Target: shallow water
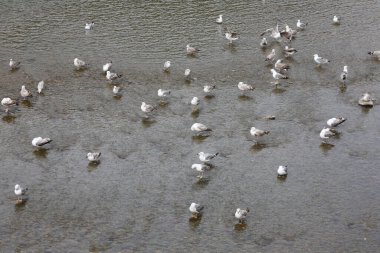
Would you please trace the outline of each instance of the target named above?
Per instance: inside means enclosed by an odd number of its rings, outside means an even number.
[[[367,51],[379,49],[377,28],[380,6],[377,1],[289,1],[282,3],[267,1],[202,2],[198,1],[151,1],[126,3],[122,1],[33,1],[10,1],[2,4],[0,11],[1,39],[0,56],[3,62],[0,72],[1,97],[17,97],[23,84],[35,94],[32,98],[20,104],[14,117],[1,117],[0,229],[0,248],[2,252],[157,252],[207,251],[212,252],[376,252],[380,246],[379,215],[380,211],[379,182],[379,106],[366,110],[357,105],[357,100],[364,91],[379,96],[380,62],[367,55]],[[280,49],[279,43],[272,43],[266,51],[259,48],[260,33],[278,21],[294,27],[298,18],[308,23],[307,29],[299,33],[291,45],[300,51],[289,62],[291,66],[289,84],[277,90],[271,83],[270,65],[263,61],[272,47]],[[191,164],[198,162],[197,154],[201,151],[221,153],[213,162],[214,167],[205,173],[209,180],[197,183],[196,172],[191,170]],[[318,134],[328,118],[342,116],[349,119],[338,128],[339,136],[331,141],[335,146],[322,145]],[[101,67],[108,59],[114,62],[113,71],[123,74],[123,78],[115,83],[122,87],[120,100],[113,97],[112,88],[101,72]],[[142,101],[156,105],[160,102],[156,93],[159,88],[172,89],[172,96],[147,120],[139,109]],[[30,188],[26,205],[14,205],[13,186],[17,183]],[[202,122],[214,130],[207,138],[194,138],[189,127],[195,122]],[[231,47],[222,35],[224,25],[239,31],[241,38]],[[202,203],[205,207],[201,220],[191,220],[188,208],[191,202]],[[51,137],[53,141],[46,150],[32,148],[31,141],[35,136]],[[233,215],[237,207],[251,209],[245,226],[239,226]],[[272,132],[256,143],[248,134],[252,125]],[[239,81],[255,84],[256,90],[244,96],[236,89]],[[89,164],[85,155],[91,151],[102,151],[101,162],[97,166]],[[344,65],[349,65],[349,78],[346,90],[340,88],[339,78]],[[311,58],[314,53],[330,59],[330,65],[317,68]],[[87,70],[77,72],[72,65],[75,56],[91,64]],[[277,179],[276,170],[280,164],[288,164],[289,174],[285,181]],[[192,114],[189,102],[194,95],[201,99],[200,114]],[[197,57],[187,57],[184,50],[187,43],[202,49]],[[217,84],[214,97],[205,98],[202,89],[204,84]],[[10,72],[7,66],[9,57],[21,61],[21,69]],[[37,82],[43,79],[47,85],[43,95],[36,95]],[[182,75],[187,67],[192,70],[193,81],[187,83]],[[165,60],[173,61],[170,74],[161,72]],[[93,20],[96,24],[95,29],[85,33],[83,24]],[[341,25],[335,27],[331,21],[334,14],[343,16]],[[215,19],[221,13],[225,14],[223,26],[215,24]],[[269,121],[262,118],[274,114],[277,120]]]

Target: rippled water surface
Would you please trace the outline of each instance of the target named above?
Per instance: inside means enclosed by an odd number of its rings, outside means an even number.
[[[380,36],[378,32],[380,5],[378,1],[161,1],[3,1],[0,11],[0,76],[1,97],[17,98],[22,84],[35,94],[29,101],[22,101],[13,117],[1,114],[0,243],[0,252],[376,252],[380,247],[379,215],[380,211],[379,156],[380,148],[379,105],[367,110],[358,106],[357,101],[361,94],[369,92],[380,99],[380,62],[371,58],[366,51],[380,49]],[[308,23],[307,29],[298,33],[291,45],[300,51],[291,59],[285,61],[291,65],[289,82],[275,90],[270,71],[271,65],[264,61],[271,48],[277,48],[277,57],[282,57],[281,44],[271,41],[268,50],[259,49],[260,33],[279,22],[294,28],[298,18]],[[221,153],[213,162],[213,168],[205,173],[209,181],[199,182],[190,164],[198,162],[197,153],[201,151]],[[327,119],[337,116],[349,118],[337,130],[341,133],[331,141],[336,146],[322,145],[319,134]],[[101,72],[101,66],[110,59],[114,64],[113,71],[124,75],[116,83],[122,87],[121,98],[113,98],[112,87]],[[23,205],[15,205],[13,189],[16,182],[29,188],[28,201]],[[189,127],[195,122],[202,122],[214,130],[207,138],[193,137]],[[191,221],[188,207],[192,201],[206,206],[200,219]],[[46,150],[33,148],[30,141],[37,136],[49,137],[54,140]],[[245,227],[237,225],[234,214],[237,207],[250,207]],[[231,46],[223,36],[224,25],[240,33],[240,39]],[[252,125],[272,132],[257,142],[248,134]],[[159,107],[147,120],[140,109],[142,100]],[[91,151],[102,151],[101,162],[96,166],[87,163],[86,154]],[[245,96],[236,88],[239,81],[255,84],[256,89]],[[331,60],[330,65],[317,68],[311,57],[316,53]],[[158,88],[171,89],[173,93],[164,106],[157,96]],[[280,164],[288,164],[289,174],[286,180],[277,180],[276,171]],[[348,65],[349,77],[346,88],[342,88],[338,78],[344,65]],[[72,64],[76,56],[90,64],[87,70],[77,72]],[[201,99],[199,114],[192,114],[189,102],[194,95]],[[186,43],[201,49],[197,57],[187,57],[185,51]],[[216,84],[214,97],[206,97],[202,90],[205,84]],[[22,61],[21,69],[11,72],[7,65],[10,58]],[[36,93],[37,82],[44,79],[47,86],[43,96]],[[183,76],[185,68],[190,68],[194,79],[187,83]],[[173,61],[170,73],[161,72],[165,60]],[[95,21],[95,29],[85,33],[84,22]],[[339,27],[332,24],[333,15],[343,16]],[[224,14],[223,25],[215,24],[218,14]],[[276,115],[276,120],[264,120],[267,115]]]

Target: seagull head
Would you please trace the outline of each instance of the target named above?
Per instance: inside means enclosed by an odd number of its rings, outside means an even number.
[[[19,190],[20,189],[20,185],[16,184],[15,186],[15,190]]]

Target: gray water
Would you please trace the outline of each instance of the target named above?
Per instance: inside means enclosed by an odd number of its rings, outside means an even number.
[[[17,98],[22,84],[34,93],[34,97],[21,103],[14,117],[1,116],[0,245],[0,252],[377,252],[380,246],[379,124],[380,114],[377,105],[370,109],[359,108],[356,101],[365,91],[379,97],[380,62],[371,58],[366,51],[380,49],[378,30],[380,6],[379,1],[233,1],[229,2],[193,1],[32,1],[3,1],[0,10],[1,97]],[[271,67],[264,60],[271,48],[276,48],[280,58],[280,44],[272,42],[267,50],[261,50],[259,46],[261,32],[279,22],[295,27],[297,18],[309,23],[291,44],[299,51],[289,62],[291,66],[289,83],[277,90],[272,84]],[[221,153],[213,162],[214,167],[205,173],[209,181],[199,183],[190,166],[198,161],[197,153],[201,151]],[[339,136],[330,141],[336,146],[321,145],[319,134],[327,119],[337,116],[349,118],[344,124],[338,127]],[[113,98],[112,87],[101,72],[101,66],[109,60],[114,62],[113,71],[123,74],[123,78],[115,83],[122,87],[122,98]],[[172,94],[166,106],[160,106],[147,121],[140,109],[141,101],[159,106],[158,88],[172,89]],[[195,122],[202,122],[214,130],[208,138],[194,138],[189,127]],[[16,183],[30,188],[25,205],[15,205],[13,190]],[[53,141],[46,150],[36,150],[30,143],[35,136],[50,137]],[[205,207],[202,218],[194,222],[188,209],[191,202],[201,203]],[[233,214],[237,207],[250,209],[245,226],[238,226]],[[222,34],[225,25],[240,33],[240,39],[231,46]],[[256,143],[248,133],[252,126],[271,131]],[[244,96],[236,89],[239,81],[255,84],[256,90]],[[91,151],[102,151],[101,161],[98,166],[89,164],[85,155]],[[331,60],[330,65],[317,68],[311,56],[316,53]],[[77,72],[72,64],[75,56],[91,64],[87,70]],[[280,164],[288,164],[289,174],[286,180],[277,180],[276,171]],[[342,88],[338,78],[344,65],[348,65],[349,75],[346,89]],[[201,99],[200,114],[192,114],[189,102],[194,95]],[[185,51],[186,43],[202,49],[197,57],[187,57]],[[201,88],[207,84],[216,84],[215,96],[207,99]],[[21,69],[11,72],[7,65],[10,58],[22,61]],[[44,79],[47,86],[43,96],[36,93],[37,82]],[[188,84],[182,75],[186,67],[191,69],[194,80]],[[172,60],[172,71],[168,74],[161,72],[165,60]],[[85,33],[84,22],[96,21],[95,29]],[[332,24],[333,15],[343,16],[339,27]],[[217,25],[215,18],[224,13],[224,25]],[[274,114],[277,120],[269,121],[262,118]]]

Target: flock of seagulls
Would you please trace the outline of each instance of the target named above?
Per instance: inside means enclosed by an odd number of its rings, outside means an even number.
[[[298,20],[296,24],[296,30],[291,28],[286,24],[284,30],[280,30],[279,25],[265,30],[261,36],[268,34],[275,42],[284,43],[283,52],[286,57],[291,57],[298,52],[296,49],[290,47],[290,43],[295,37],[297,33],[303,31],[307,28],[307,24]],[[274,66],[270,70],[275,81],[276,87],[281,79],[288,79],[287,71],[292,67],[288,64],[283,62],[283,59],[276,59],[277,55],[274,47],[266,57],[265,61]],[[198,157],[201,163],[196,163],[192,164],[191,168],[199,173],[197,177],[201,180],[205,178],[203,173],[212,168],[211,161],[219,155],[219,153],[207,153],[202,151],[198,153]],[[328,144],[328,140],[338,133],[334,128],[346,121],[346,118],[340,117],[334,117],[326,121],[328,127],[324,127],[321,131],[319,135],[323,143]],[[102,70],[107,80],[111,82],[121,77],[123,75],[111,72],[113,64],[111,60],[102,66]],[[192,219],[196,219],[200,218],[205,206],[192,202],[189,209],[192,215]],[[190,129],[194,133],[198,134],[211,133],[212,129],[201,123],[194,123]],[[9,108],[18,105],[18,100],[7,97],[1,100],[1,105],[5,108],[5,112],[9,114]],[[17,197],[16,204],[25,202],[22,196],[26,194],[28,188],[23,188],[16,183],[14,192]],[[37,137],[32,140],[32,147],[41,148],[53,141],[49,138]],[[235,217],[240,224],[244,223],[249,212],[249,208],[242,209],[237,207]],[[249,133],[254,138],[262,138],[266,135],[270,134],[270,130],[263,130],[255,127],[251,127]],[[370,94],[366,93],[358,100],[359,105],[366,106],[373,106],[375,100]],[[239,34],[225,27],[225,37],[228,41],[230,45],[239,39]],[[101,152],[89,152],[86,156],[89,162],[96,164],[100,162]],[[157,109],[156,106],[141,102],[141,111],[147,115]],[[255,86],[240,81],[237,85],[238,89],[243,92],[253,91]],[[287,165],[279,165],[277,172],[278,178],[284,179],[288,174],[288,169]],[[88,68],[90,66],[84,61],[75,57],[73,63],[77,70]],[[313,54],[314,60],[318,67],[330,63],[328,59],[321,57],[317,54]],[[188,44],[186,47],[186,52],[188,56],[194,56],[201,50]],[[32,96],[31,92],[26,89],[25,85],[22,85],[20,93],[21,99],[27,99]],[[165,98],[171,95],[171,90],[158,89],[157,93],[158,97]],[[343,71],[340,76],[340,79],[345,85],[348,77],[348,66],[344,66]],[[12,71],[20,68],[21,63],[10,58],[9,66]],[[213,84],[203,86],[203,91],[207,94],[212,93],[216,86]],[[201,100],[197,97],[193,97],[190,102],[194,110],[196,110]],[[171,61],[165,61],[162,71],[170,73]],[[263,37],[260,42],[260,48],[265,49],[268,45],[268,39]],[[44,81],[40,81],[37,86],[37,93],[42,93],[45,85]],[[184,74],[185,80],[191,81],[191,69],[186,69]],[[91,30],[95,27],[95,22],[85,23],[85,30]],[[378,51],[371,51],[367,53],[380,59],[380,50]],[[333,16],[333,24],[339,25],[341,20],[339,16]],[[112,91],[114,95],[118,95],[120,91],[120,87],[114,86]],[[223,16],[221,13],[216,20],[217,24],[223,24]],[[276,116],[269,116],[265,118],[274,120]]]

